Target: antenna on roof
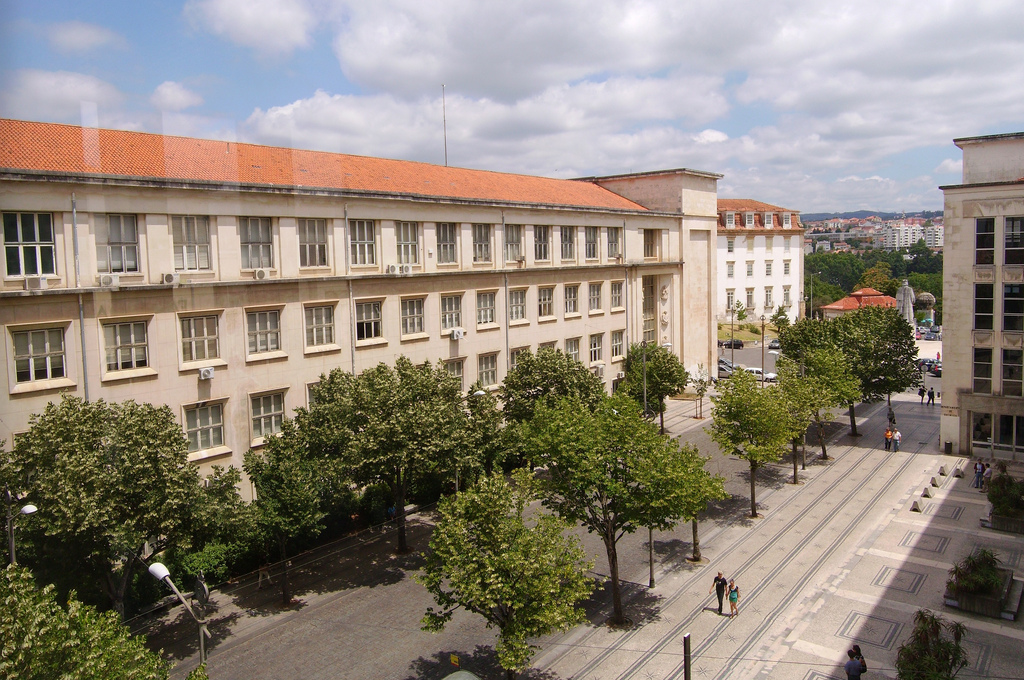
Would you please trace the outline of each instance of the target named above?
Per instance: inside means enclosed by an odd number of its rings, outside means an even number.
[[[446,125],[446,115],[445,92],[445,86],[446,85],[442,84],[442,99],[443,121],[444,150],[445,166],[446,168],[448,165],[447,148]]]

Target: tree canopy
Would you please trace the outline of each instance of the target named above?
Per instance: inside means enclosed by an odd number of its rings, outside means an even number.
[[[527,349],[518,355],[516,365],[506,376],[500,389],[500,396],[506,421],[510,423],[523,423],[531,419],[539,401],[547,397],[572,397],[578,399],[587,408],[595,408],[604,394],[604,387],[600,379],[581,363],[558,349],[543,348],[535,355]]]
[[[962,641],[967,635],[967,629],[962,622],[947,622],[941,617],[926,609],[916,611],[914,618],[914,628],[909,638],[899,647],[895,664],[898,680],[954,680],[960,670],[968,665],[969,658]]]
[[[576,605],[590,594],[593,584],[586,574],[591,568],[578,538],[569,532],[567,523],[554,515],[536,512],[525,518],[526,508],[535,497],[535,486],[526,471],[519,471],[512,486],[499,474],[482,478],[475,488],[443,499],[438,506],[438,517],[422,575],[416,577],[434,597],[439,609],[429,608],[423,619],[424,630],[440,631],[459,607],[479,615],[499,631],[498,660],[511,678],[527,667],[534,651],[529,639],[568,629],[584,620],[584,613]]]
[[[876,401],[920,384],[921,375],[916,362],[918,350],[915,342],[913,329],[896,309],[871,306],[862,308],[830,321],[837,329],[841,344],[840,348],[847,359],[851,369],[860,382],[861,394],[866,401]]]
[[[865,271],[855,285],[855,289],[868,288],[872,288],[886,295],[894,297],[899,286],[899,282],[892,277],[892,268],[888,262],[879,262]]]
[[[659,414],[661,421],[661,429],[664,433],[664,416],[667,398],[683,391],[690,380],[690,376],[677,357],[670,349],[656,344],[648,344],[646,348],[635,342],[628,349],[624,364],[625,380],[618,389],[633,397],[643,407],[645,387],[648,410]]]
[[[827,459],[827,449],[825,437],[825,425],[834,419],[832,409],[849,404],[860,397],[859,382],[852,372],[845,356],[835,346],[823,345],[804,352],[800,366],[785,357],[780,361],[780,383],[791,404],[795,401],[808,413],[810,418],[816,425],[823,459]],[[793,384],[799,385],[794,391]]]

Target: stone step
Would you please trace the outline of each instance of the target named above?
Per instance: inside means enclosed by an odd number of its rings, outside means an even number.
[[[1015,622],[1023,600],[1024,600],[1024,580],[1014,578],[1006,601],[1006,605],[1001,613],[1001,618]]]

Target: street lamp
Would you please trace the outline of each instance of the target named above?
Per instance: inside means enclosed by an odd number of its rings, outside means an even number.
[[[169,571],[165,565],[159,562],[156,562],[149,566],[148,570],[156,579],[169,587],[174,593],[199,626],[199,663],[201,667],[206,661],[206,653],[205,642],[206,638],[212,637],[208,630],[206,621],[197,615],[194,610],[186,600],[171,579]]]
[[[734,370],[735,364],[735,344],[734,329],[735,307],[730,308],[730,342],[731,356],[730,361]]]
[[[765,327],[766,317],[763,313],[760,317],[761,325],[761,350],[762,348],[761,356],[762,360],[761,373],[761,384],[763,388],[765,377]]]
[[[20,515],[29,515],[37,511],[37,506],[30,504],[26,504],[16,511],[14,509],[15,501],[19,500],[10,492],[9,487],[5,487],[6,513],[6,528],[8,537],[10,565],[17,565],[14,534],[14,521]]]

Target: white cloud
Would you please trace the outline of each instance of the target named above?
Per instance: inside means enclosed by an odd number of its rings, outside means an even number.
[[[189,90],[180,83],[172,81],[165,81],[156,88],[150,98],[150,103],[160,111],[178,111],[203,104],[203,97]]]
[[[695,136],[693,140],[699,144],[710,144],[723,142],[728,140],[729,138],[727,134],[718,130],[712,129],[705,129]]]
[[[962,174],[963,168],[963,159],[952,159],[946,158],[935,168],[934,172],[941,174]]]
[[[99,122],[106,120],[105,115],[117,109],[125,98],[114,85],[89,75],[65,71],[46,71],[31,69],[24,69],[14,73],[9,86],[4,87],[0,97],[0,110],[4,115],[16,118],[74,123],[81,123],[83,103],[95,103],[100,113]]]
[[[196,24],[214,34],[224,36],[235,43],[267,55],[289,54],[295,49],[308,46],[311,42],[311,32],[315,24],[315,18],[304,0],[189,0],[185,6],[185,14]]]
[[[46,28],[47,37],[53,47],[62,52],[86,52],[107,46],[118,46],[123,43],[123,39],[116,33],[104,27],[79,21],[70,21],[51,25]]]

